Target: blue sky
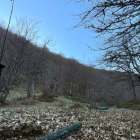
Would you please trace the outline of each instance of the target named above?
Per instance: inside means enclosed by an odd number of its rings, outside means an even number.
[[[89,45],[95,48],[102,42],[96,39],[95,38],[95,34],[94,34],[87,30],[82,27],[71,30],[72,27],[78,23],[79,19],[78,17],[72,15],[75,15],[79,13],[80,13],[84,10],[84,6],[82,4],[78,3],[74,3],[73,1],[68,3],[69,0],[19,0],[15,0],[14,7],[14,9],[11,21],[11,25],[13,24],[17,16],[18,18],[22,17],[37,20],[42,22],[39,25],[39,33],[40,39],[39,37],[38,43],[40,46],[43,45],[43,42],[48,36],[52,38],[53,42],[55,45],[53,47],[49,48],[50,50],[56,53],[60,53],[64,54],[65,57],[69,58],[73,58],[77,60],[81,63],[87,64],[87,65],[94,61],[94,60],[100,56],[98,52],[94,52],[86,46]],[[7,25],[9,18],[12,4],[11,0],[0,0],[0,20],[4,20]]]

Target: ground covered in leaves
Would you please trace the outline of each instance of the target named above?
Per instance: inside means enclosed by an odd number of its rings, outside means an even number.
[[[69,136],[64,140],[140,140],[140,111],[127,110],[127,114],[122,114],[120,109],[111,108],[105,111],[101,111],[93,109],[89,110],[89,109],[80,105],[70,106],[61,107],[57,105],[47,106],[49,105],[43,105],[39,106],[26,108],[25,107],[15,108],[1,108],[0,113],[0,140],[32,140],[50,133],[79,121],[83,122],[82,123],[82,127],[79,131],[74,133]]]

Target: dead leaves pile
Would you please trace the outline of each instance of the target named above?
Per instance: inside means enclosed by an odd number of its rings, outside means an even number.
[[[86,109],[88,108],[73,108],[73,109],[69,107],[65,108],[63,108],[56,106],[49,107],[45,106],[39,106],[38,108],[34,107],[26,109],[25,108],[7,109],[8,110],[1,109],[0,114],[0,136],[1,140],[6,140],[6,138],[11,140],[19,139],[17,140],[35,139],[42,136],[58,130],[74,123],[78,121],[82,121],[82,127],[79,131],[72,134],[68,137],[67,136],[67,140],[125,140],[129,139],[134,140],[139,140],[140,138],[140,111],[137,111],[127,110],[127,114],[125,114],[125,115],[121,113],[120,109],[109,109],[105,111],[91,110]]]

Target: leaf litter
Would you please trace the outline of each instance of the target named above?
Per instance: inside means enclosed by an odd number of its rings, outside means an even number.
[[[52,106],[46,107],[48,106],[31,107],[27,109],[28,108],[17,108],[1,109],[0,114],[0,139],[3,140],[32,140],[58,130],[79,121],[83,122],[82,123],[82,128],[77,132],[73,133],[64,140],[139,140],[140,138],[140,111],[127,110],[127,114],[123,114],[120,109],[115,109],[111,108],[105,111],[101,111],[93,109],[92,110],[82,107],[77,108],[77,104],[76,107],[70,107],[64,108],[56,106]]]

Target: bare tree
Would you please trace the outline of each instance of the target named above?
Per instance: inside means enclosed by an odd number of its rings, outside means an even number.
[[[90,30],[96,33],[100,36],[105,36],[106,38],[105,43],[104,41],[104,46],[99,47],[99,50],[105,51],[105,55],[103,57],[102,62],[104,62],[108,67],[131,74],[135,75],[135,77],[139,77],[140,73],[140,38],[139,40],[140,32],[140,17],[139,19],[140,11],[140,0],[100,0],[96,1],[88,0],[89,1],[84,1],[89,9],[86,9],[84,13],[79,14],[80,18],[80,22],[74,27],[84,26],[85,28]],[[76,0],[76,2],[83,2],[83,0]],[[139,78],[136,79],[139,80]]]
[[[33,39],[36,37],[37,33],[36,27],[38,22],[36,21],[32,21],[32,20],[28,22],[28,20],[26,19],[18,19],[15,26],[16,27],[18,28],[15,28],[14,33],[10,32],[9,33],[7,37],[7,39],[5,43],[5,49],[4,49],[2,62],[6,67],[2,76],[0,80],[1,80],[2,86],[0,94],[0,104],[5,104],[6,100],[7,97],[11,88],[11,86],[16,76],[18,76],[20,72],[21,68],[27,60],[26,57],[31,52],[28,52],[28,48],[30,44],[29,42],[34,40]],[[2,41],[5,39],[1,38],[1,42]],[[2,47],[2,46],[0,47],[1,49]],[[17,34],[14,34],[15,33]]]
[[[8,32],[10,24],[13,11],[14,4],[14,0],[13,0],[12,5],[10,16],[8,25],[6,31],[3,43],[1,51],[0,59],[0,63],[1,62],[3,54],[4,48],[5,48],[5,44]],[[1,75],[2,70],[5,66],[4,65],[0,64],[0,77]]]
[[[32,46],[33,48],[30,50],[31,54],[26,58],[28,58],[28,62],[27,60],[25,66],[24,70],[27,72],[22,72],[26,75],[28,83],[27,81],[27,96],[29,97],[34,94],[34,85],[37,80],[39,75],[41,76],[41,75],[45,73],[47,74],[47,69],[48,69],[46,57],[46,53],[45,48],[47,44],[45,46],[41,48]],[[48,42],[49,44],[49,41]]]

